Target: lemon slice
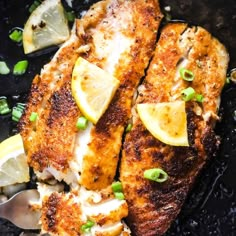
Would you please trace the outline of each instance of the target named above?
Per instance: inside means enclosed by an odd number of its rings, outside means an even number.
[[[175,146],[189,146],[188,140],[187,127],[187,119],[185,109],[185,101],[176,101],[174,102],[163,103],[151,104],[138,104],[137,109],[139,116],[141,120],[145,126],[154,137],[158,139],[163,143]]]
[[[24,151],[21,135],[19,134],[16,135],[11,137],[7,139],[0,143],[0,186],[5,186],[14,184],[19,183],[28,182],[30,177],[29,174],[29,168]]]
[[[23,42],[24,52],[27,54],[46,47],[59,44],[63,42],[68,38],[70,33],[67,20],[64,11],[63,7],[60,0],[45,0],[34,10],[28,19],[25,25],[23,33]]]
[[[85,117],[93,123],[96,124],[97,122],[104,113],[108,107],[119,85],[119,81],[114,77],[102,69],[84,59],[79,57],[76,62],[75,66],[73,70],[72,79],[72,94],[79,108]]]

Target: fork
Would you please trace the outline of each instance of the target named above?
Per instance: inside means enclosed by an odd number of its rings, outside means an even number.
[[[15,225],[20,228],[25,229],[40,229],[39,221],[40,217],[40,211],[35,209],[33,209],[31,205],[38,202],[40,197],[38,191],[34,189],[30,189],[32,190],[25,190],[18,193],[13,196],[8,200],[5,202],[0,204],[0,218],[4,218],[10,221]]]

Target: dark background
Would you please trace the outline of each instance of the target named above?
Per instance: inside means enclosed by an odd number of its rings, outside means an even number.
[[[236,118],[234,112],[236,109],[236,87],[232,82],[226,86],[222,94],[222,100],[220,114],[222,118],[221,122],[217,124],[216,131],[222,138],[222,142],[217,157],[210,161],[201,173],[180,214],[165,236],[180,236],[184,235],[203,236],[232,236],[236,235],[236,129]],[[29,59],[29,68],[25,74],[21,76],[14,76],[11,74],[4,76],[0,75],[0,96],[7,96],[11,108],[17,102],[22,102],[26,101],[28,91],[35,74],[40,72],[40,68],[49,61],[55,50],[50,48],[51,52],[43,51],[44,55],[34,55],[28,56],[24,55],[22,47],[12,42],[8,38],[8,32],[14,27],[23,27],[29,15],[28,8],[33,1],[27,0],[15,1],[17,0],[0,0],[0,60],[6,61],[11,70],[17,61],[25,59]],[[205,27],[227,47],[231,58],[229,66],[229,71],[236,67],[236,0],[202,0],[197,1],[193,0],[162,0],[160,2],[164,12],[164,6],[171,6],[171,11],[167,13],[175,20],[184,20],[194,25],[199,25]],[[17,132],[16,124],[11,119],[11,115],[0,116],[0,141]],[[12,226],[10,223],[4,220],[0,220],[0,236],[20,235],[21,230]],[[88,1],[74,0],[73,6],[79,18],[81,11],[87,9],[94,1]]]

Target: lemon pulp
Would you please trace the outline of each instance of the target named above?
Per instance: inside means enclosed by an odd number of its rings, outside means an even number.
[[[0,186],[5,186],[14,184],[19,183],[28,182],[30,177],[29,174],[29,167],[27,163],[26,156],[24,151],[22,139],[19,133],[7,139],[0,143]]]
[[[67,20],[65,15],[63,7],[60,0],[45,0],[34,10],[28,19],[25,25],[23,33],[23,42],[24,52],[27,54],[46,47],[59,44],[65,41],[69,36],[69,29]]]
[[[162,142],[170,145],[177,146],[189,146],[188,140],[187,127],[187,118],[185,110],[185,101],[176,101],[174,102],[158,103],[154,104],[150,103],[144,104],[138,104],[137,109],[139,116],[141,120],[145,126],[154,137],[158,139]]]
[[[92,122],[92,123],[96,124],[100,118],[104,113],[108,107],[119,85],[119,81],[116,78],[97,66],[89,62],[81,57],[80,56],[77,60],[73,70],[72,79],[72,94],[80,110],[86,118]]]

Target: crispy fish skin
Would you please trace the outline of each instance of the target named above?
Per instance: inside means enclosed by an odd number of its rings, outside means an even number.
[[[87,31],[86,38],[93,37],[91,51],[84,57],[89,61],[94,63],[111,73],[120,81],[120,85],[112,101],[107,110],[95,126],[92,127],[86,153],[84,154],[80,181],[80,184],[89,189],[101,189],[111,184],[115,175],[120,151],[123,132],[131,115],[131,106],[133,94],[140,80],[144,75],[144,71],[148,64],[154,50],[157,30],[159,26],[162,16],[157,0],[150,0],[144,1],[140,0],[130,1],[123,1],[112,1],[110,9],[108,8],[105,19],[94,29]]]
[[[150,103],[167,102],[181,100],[181,91],[190,86],[194,88],[196,92],[204,96],[204,100],[202,104],[194,101],[186,102],[188,136],[190,147],[176,147],[165,144],[154,138],[144,126],[140,120],[134,106],[132,111],[133,115],[133,127],[130,133],[126,135],[123,147],[122,157],[120,171],[120,178],[122,182],[126,199],[128,203],[129,209],[128,222],[133,234],[139,236],[155,236],[164,234],[178,214],[197,176],[207,159],[215,155],[219,141],[213,130],[215,122],[217,118],[217,113],[221,91],[225,83],[226,73],[228,62],[228,55],[224,46],[201,27],[189,27],[185,24],[181,23],[174,23],[168,25],[163,29],[152,60],[143,84],[138,88],[139,94],[135,104],[144,103]],[[143,174],[145,170],[152,168],[161,168],[168,173],[169,178],[165,183],[159,183],[144,179]],[[180,78],[179,71],[183,67],[190,70],[195,74],[194,82],[187,82]]]

